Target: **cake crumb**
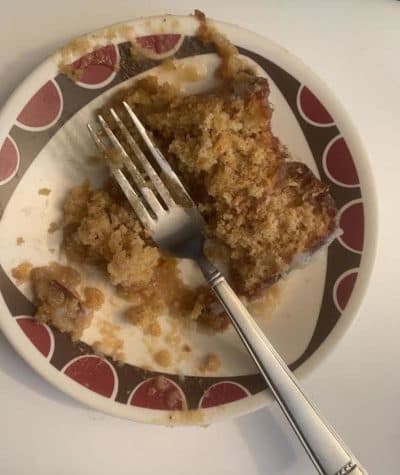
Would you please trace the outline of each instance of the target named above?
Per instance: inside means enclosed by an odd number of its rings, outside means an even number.
[[[103,303],[104,305],[105,297],[103,293],[100,289],[93,287],[86,287],[84,290],[85,301],[85,305],[89,308],[94,310],[98,310],[102,307]]]
[[[181,339],[181,337],[178,333],[174,332],[169,332],[165,337],[165,341],[168,345],[175,346],[179,344]]]
[[[110,349],[109,344],[103,340],[95,340],[91,345],[92,348],[94,352],[100,356],[107,356],[111,357],[114,361],[121,363],[124,363],[126,359],[125,354],[122,350],[118,350],[112,351],[110,353]]]
[[[158,302],[155,300],[151,300],[143,299],[145,300],[141,303],[128,308],[124,313],[124,317],[134,325],[140,326],[144,329],[156,321],[157,318],[161,313],[164,307],[162,302]]]
[[[172,361],[171,355],[169,351],[165,349],[164,349],[157,352],[153,355],[154,361],[162,367],[166,368],[167,367],[171,365]]]
[[[103,159],[97,155],[90,155],[87,157],[87,161],[90,166],[97,166],[104,161],[103,160]]]
[[[47,188],[41,188],[38,190],[38,194],[40,195],[47,196],[51,193],[51,189]]]
[[[233,78],[242,72],[246,71],[248,67],[239,54],[238,50],[225,35],[221,33],[212,25],[208,21],[204,13],[198,10],[195,10],[194,15],[199,20],[199,27],[197,32],[197,36],[204,44],[208,44],[212,43],[215,47],[221,59],[221,64],[219,70],[219,74],[225,79]]]
[[[18,246],[22,245],[25,241],[23,237],[17,237],[16,239],[16,243]]]
[[[181,403],[182,397],[178,389],[174,389],[174,390],[168,392],[166,396],[166,403],[168,408],[171,409],[175,408],[180,401]]]
[[[174,425],[179,423],[182,424],[189,424],[204,425],[204,410],[200,409],[194,409],[196,410],[191,410],[175,411],[171,412],[168,416],[169,422]]]
[[[161,336],[161,327],[158,322],[151,322],[145,329],[145,334],[151,335],[152,336],[157,337]]]
[[[124,164],[124,160],[121,151],[114,147],[108,149],[106,154],[107,162],[111,170],[115,170],[123,168]]]
[[[138,325],[142,323],[144,319],[144,314],[139,311],[138,312],[138,308],[133,306],[134,307],[129,307],[125,312],[124,314],[125,318],[133,324]]]
[[[201,372],[205,373],[206,372],[216,372],[220,369],[221,365],[221,361],[218,355],[214,354],[215,353],[211,353],[206,356],[204,360],[201,364],[199,368]]]
[[[32,269],[32,264],[27,261],[25,261],[20,264],[11,270],[11,274],[17,282],[17,286],[27,281],[30,275],[30,273]]]
[[[169,387],[169,383],[167,379],[163,376],[157,376],[154,380],[154,384],[155,388],[159,391],[164,391]]]
[[[123,339],[119,337],[120,330],[120,326],[106,320],[100,319],[97,323],[101,339],[97,340],[91,345],[95,350],[104,354],[111,357],[115,361],[124,362],[126,358],[123,350],[124,344]]]
[[[146,59],[146,57],[136,44],[132,44],[131,48],[130,49],[130,56],[132,61],[135,62],[141,61],[145,59]]]
[[[101,334],[107,336],[110,334],[117,332],[121,330],[120,326],[106,320],[103,319],[99,320],[98,325],[97,325]]]
[[[204,78],[207,73],[207,69],[204,63],[199,62],[194,64],[188,64],[181,60],[179,60],[168,58],[162,62],[160,67],[167,71],[174,72],[173,80],[174,78],[174,83],[178,85],[182,82],[194,82]]]
[[[60,229],[60,224],[55,222],[51,222],[48,229],[48,233],[51,234],[52,234]]]

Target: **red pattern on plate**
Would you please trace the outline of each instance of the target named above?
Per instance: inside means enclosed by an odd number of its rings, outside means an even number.
[[[115,373],[110,364],[104,359],[97,356],[82,356],[77,358],[64,367],[63,372],[78,383],[99,394],[109,398],[113,396],[116,388],[117,382]]]
[[[17,119],[19,123],[31,128],[42,128],[47,126],[51,126],[61,113],[62,105],[62,98],[61,93],[57,85],[51,80],[50,80],[35,93],[22,110]]]
[[[343,275],[338,279],[334,287],[336,294],[336,300],[339,310],[343,311],[347,305],[348,302],[353,291],[354,287],[358,274],[356,271]]]
[[[52,348],[53,336],[50,329],[46,326],[42,324],[37,322],[31,317],[18,317],[17,322],[24,333],[36,348],[46,357],[48,357]]]
[[[343,137],[339,137],[329,144],[325,157],[325,166],[327,171],[331,178],[339,184],[350,186],[355,186],[359,185],[359,178],[349,149]]]
[[[224,381],[215,384],[208,389],[204,394],[200,402],[199,407],[206,408],[218,406],[242,399],[249,396],[248,391],[242,386],[238,384],[233,382]]]
[[[163,376],[151,378],[138,385],[132,392],[129,398],[128,403],[131,405],[145,408],[161,410],[182,410],[187,408],[187,405],[185,397],[180,387],[171,380]]]
[[[343,231],[343,234],[339,238],[340,242],[353,251],[362,253],[364,237],[364,214],[363,205],[360,201],[356,201],[345,206],[340,213],[340,227]]]
[[[151,35],[139,37],[136,39],[136,43],[143,49],[149,50],[158,55],[163,55],[170,51],[174,49],[181,39],[182,35],[178,34],[162,34],[158,35]]]
[[[303,86],[300,91],[299,96],[299,106],[304,116],[315,124],[324,126],[333,123],[333,119],[329,113],[319,100],[307,87]]]
[[[14,142],[8,137],[4,141],[0,151],[0,184],[9,180],[13,176],[14,176],[18,168],[19,162],[19,153],[17,148]]]
[[[78,83],[92,86],[97,85],[101,85],[114,74],[118,66],[119,60],[118,48],[114,45],[108,45],[104,47],[97,49],[90,53],[83,56],[70,65],[74,69],[83,71]]]

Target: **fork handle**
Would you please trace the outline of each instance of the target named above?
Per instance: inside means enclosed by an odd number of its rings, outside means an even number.
[[[209,262],[204,258],[197,261],[208,283],[211,287],[228,314],[236,330],[271,390],[277,401],[318,472],[324,475],[367,474],[329,425],[322,419],[313,403],[309,400],[291,371],[273,347],[221,273]]]

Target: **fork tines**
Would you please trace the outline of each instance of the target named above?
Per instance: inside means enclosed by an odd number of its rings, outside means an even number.
[[[155,222],[174,207],[181,205],[190,207],[195,205],[186,190],[173,170],[161,152],[151,139],[145,128],[129,105],[124,100],[123,105],[137,131],[142,138],[160,169],[165,182],[160,177],[126,126],[113,108],[110,109],[110,115],[118,128],[129,149],[124,147],[110,126],[101,114],[97,115],[98,122],[108,139],[108,145],[103,141],[104,134],[97,133],[91,124],[87,125],[94,142],[103,155],[112,163],[110,156],[113,151],[117,151],[120,164],[110,166],[111,172],[121,188],[143,225],[152,230]],[[136,156],[136,163],[142,168],[141,172],[129,154]],[[152,186],[148,183],[150,179]],[[124,171],[128,173],[127,177]],[[130,183],[131,179],[134,185]]]

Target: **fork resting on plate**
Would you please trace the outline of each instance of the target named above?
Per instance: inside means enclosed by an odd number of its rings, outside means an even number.
[[[121,188],[143,226],[149,231],[154,242],[162,249],[180,258],[188,258],[194,260],[200,268],[207,282],[214,292],[232,321],[233,325],[307,453],[319,473],[324,475],[367,474],[333,430],[322,418],[313,404],[307,397],[293,374],[266,337],[218,269],[204,257],[203,248],[205,239],[203,234],[204,222],[195,204],[175,173],[128,104],[123,102],[130,121],[136,128],[149,150],[159,168],[159,174],[154,168],[114,109],[110,109],[110,115],[124,140],[124,146],[101,114],[97,117],[103,132],[99,133],[88,123],[89,131],[98,148],[106,157],[110,158],[110,150],[116,149],[121,159],[120,166],[111,166],[111,173]]]

